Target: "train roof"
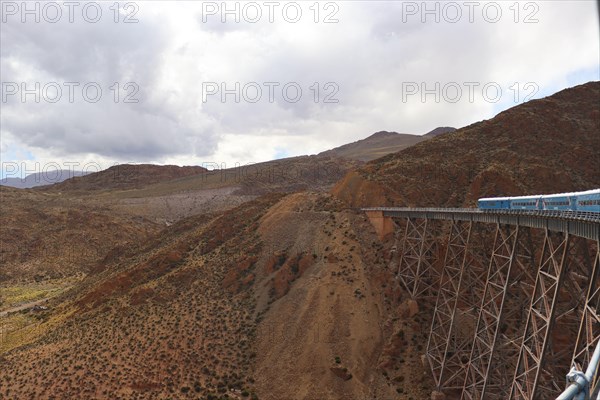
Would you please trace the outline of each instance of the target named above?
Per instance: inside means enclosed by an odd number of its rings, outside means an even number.
[[[550,198],[555,197],[576,196],[587,195],[596,194],[600,194],[600,189],[595,189],[591,190],[579,192],[575,192],[561,193],[556,194],[544,195],[544,197],[548,197]]]
[[[492,200],[500,201],[504,201],[516,199],[531,199],[543,197],[546,198],[560,197],[573,196],[587,195],[596,194],[600,194],[600,187],[599,189],[595,189],[584,191],[578,192],[556,193],[558,194],[540,195],[519,196],[511,197],[504,197],[482,198],[478,199],[478,201],[494,201]]]
[[[512,199],[509,197],[495,197],[493,198],[481,198],[477,200],[479,201],[504,201]]]
[[[525,196],[505,197],[484,198],[481,198],[477,200],[479,201],[505,201],[517,199],[533,199],[542,197],[539,195],[532,195],[530,196]]]

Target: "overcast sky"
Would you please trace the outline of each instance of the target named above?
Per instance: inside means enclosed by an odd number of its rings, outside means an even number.
[[[599,80],[600,42],[596,1],[426,2],[374,1],[296,2],[228,2],[225,9],[222,2],[117,2],[90,2],[56,3],[28,2],[26,11],[22,2],[2,1],[1,48],[2,99],[0,120],[2,176],[26,173],[13,171],[14,165],[27,166],[30,172],[77,165],[93,170],[124,162],[193,165],[215,162],[226,166],[318,152],[366,137],[380,129],[420,135],[439,126],[461,127],[491,117],[530,98],[539,98],[591,80]]]

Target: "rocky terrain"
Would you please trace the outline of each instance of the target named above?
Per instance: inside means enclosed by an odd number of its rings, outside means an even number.
[[[433,131],[428,140],[367,163],[329,156],[298,157],[225,170],[205,170],[137,165],[126,179],[115,179],[114,170],[75,179],[51,187],[23,190],[1,187],[0,236],[0,399],[117,399],[418,400],[430,398],[434,383],[421,361],[432,316],[432,304],[412,302],[396,282],[392,260],[394,240],[378,238],[368,219],[357,207],[371,205],[472,206],[479,196],[553,192],[600,187],[599,157],[600,83],[594,82],[507,110],[494,118],[452,132]]]
[[[600,110],[598,106],[600,98],[600,82],[591,82],[558,93],[547,98],[531,101],[503,112],[492,119],[479,122],[372,161],[357,170],[349,172],[334,189],[334,193],[348,204],[354,206],[394,205],[452,207],[460,206],[475,207],[477,198],[485,197],[566,192],[600,187]]]
[[[364,139],[351,143],[320,153],[319,155],[341,157],[361,161],[369,161],[390,154],[398,152],[415,144],[435,136],[454,131],[456,128],[446,127],[439,127],[423,135],[401,134],[396,132],[380,131]]]
[[[109,207],[96,204],[90,204],[80,199],[66,197],[51,191],[23,190],[0,186],[0,195],[2,206],[0,210],[0,262],[3,266],[0,270],[0,284],[37,281],[70,277],[87,273],[108,252],[116,247],[128,248],[136,243],[144,241],[159,231],[160,225],[146,219],[134,216],[114,213]]]
[[[348,210],[328,194],[307,192],[289,195],[267,195],[219,215],[201,215],[181,220],[132,253],[109,253],[78,286],[49,301],[50,310],[36,313],[30,326],[11,332],[6,343],[20,345],[3,355],[3,363],[11,373],[0,375],[4,396],[103,398],[192,398],[228,395],[232,398],[243,398],[245,393],[261,399],[303,398],[304,394],[320,398],[350,398],[357,395],[397,395],[399,389],[419,398],[431,387],[423,368],[403,368],[407,362],[418,363],[418,342],[424,340],[422,320],[401,316],[393,305],[402,299],[398,289],[381,292],[381,285],[393,278],[384,263],[382,249],[364,216]],[[399,325],[406,336],[398,345],[385,342]],[[401,384],[404,380],[423,384],[408,388]],[[403,346],[402,357],[397,358],[398,346]],[[373,251],[364,255],[364,249],[374,246]],[[288,385],[291,379],[295,382],[293,390]]]

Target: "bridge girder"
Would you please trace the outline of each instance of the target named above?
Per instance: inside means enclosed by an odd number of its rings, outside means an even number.
[[[524,226],[500,215],[495,222],[493,248],[483,250],[475,238],[482,225],[490,226],[493,221],[487,216],[485,221],[452,218],[449,222],[450,230],[446,243],[440,241],[443,218],[412,210],[406,218],[392,213],[391,218],[401,218],[406,222],[400,247],[397,277],[410,296],[419,301],[432,298],[437,293],[426,354],[437,390],[462,390],[461,399],[504,399],[535,400],[555,397],[563,387],[569,362],[586,365],[600,336],[600,245],[596,238],[591,248],[588,239],[599,237],[592,226],[585,228],[583,238],[570,233],[571,225],[566,224],[557,234],[549,224],[544,229],[527,221]],[[565,347],[565,338],[571,338],[576,347]],[[444,247],[443,264],[439,263],[439,249]],[[562,329],[552,330],[556,323]]]
[[[399,265],[397,275],[400,281],[409,294],[414,299],[432,298],[437,292],[437,287],[439,283],[439,270],[436,264],[438,252],[438,244],[437,236],[441,230],[441,224],[436,220],[407,218],[401,249]]]
[[[587,290],[576,341],[571,361],[571,365],[578,365],[583,369],[588,365],[595,347],[600,339],[600,281],[599,277],[600,273],[600,240],[594,244],[596,249],[592,270],[588,272],[590,277]],[[596,386],[598,379],[598,373],[592,382],[592,387]]]

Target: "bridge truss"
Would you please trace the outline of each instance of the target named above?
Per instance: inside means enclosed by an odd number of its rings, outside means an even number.
[[[483,212],[476,209],[438,209],[371,208],[363,210],[370,216],[393,219],[399,248],[395,254],[398,280],[413,299],[435,304],[426,354],[437,390],[454,394],[462,400],[488,399],[497,400],[540,400],[556,398],[565,387],[565,377],[573,364],[585,369],[600,338],[600,216],[591,214],[532,212],[521,211]]]

